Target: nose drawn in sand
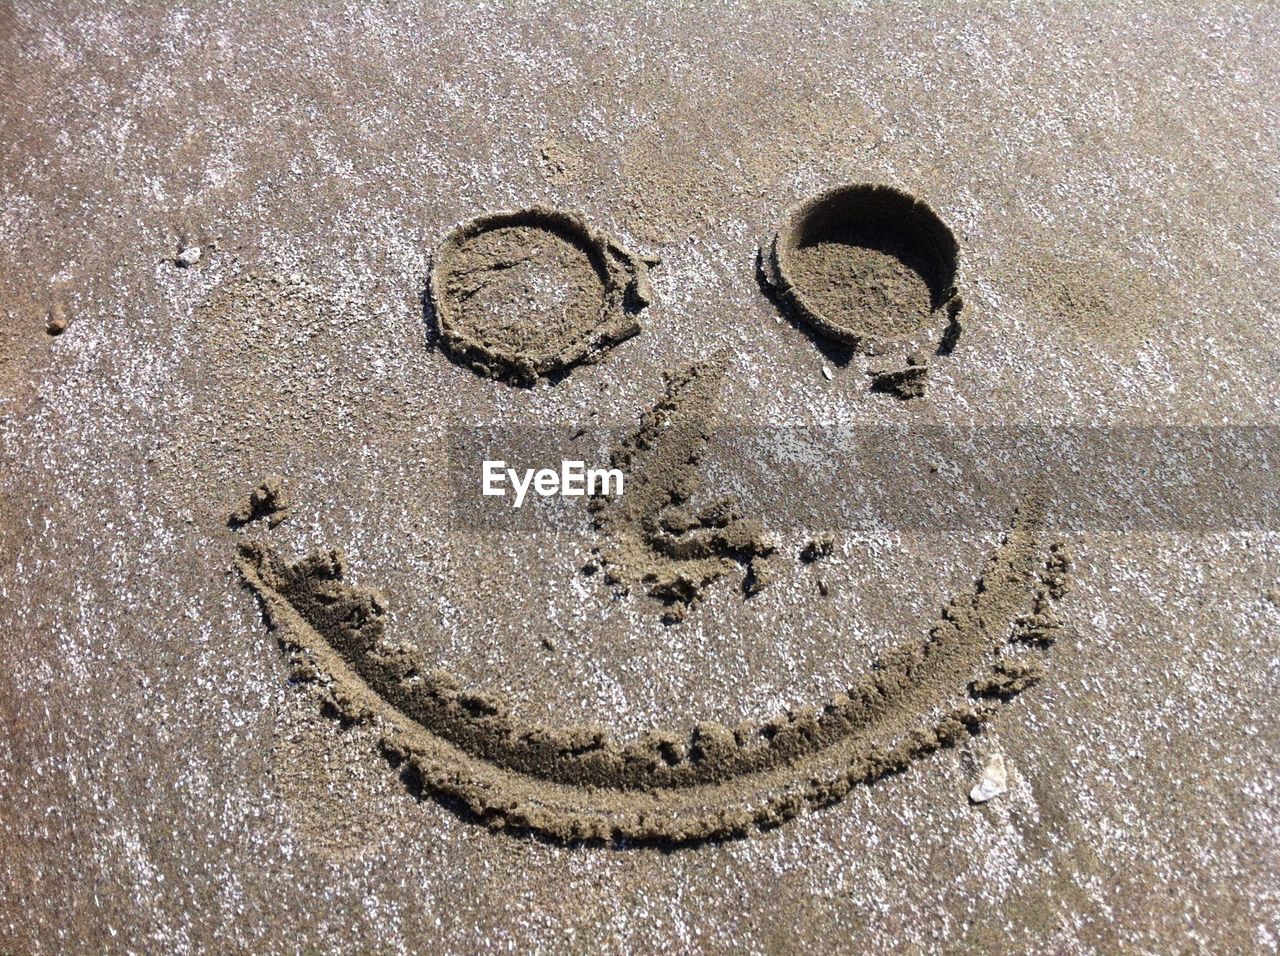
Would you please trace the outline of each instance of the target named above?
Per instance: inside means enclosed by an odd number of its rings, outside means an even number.
[[[712,434],[727,357],[723,352],[706,361],[692,364],[668,374],[666,392],[642,419],[639,429],[615,448],[610,464],[630,475],[628,494],[614,498],[596,497],[590,504],[599,541],[594,551],[606,582],[621,589],[638,588],[661,603],[664,622],[678,623],[710,584],[743,568],[743,592],[750,596],[767,584],[777,549],[759,519],[743,515],[735,498],[725,498],[699,508],[690,504],[701,482],[702,456]]]
[[[1033,486],[971,592],[953,599],[923,635],[903,641],[870,665],[865,677],[832,699],[733,727],[707,722],[683,731],[656,729],[632,742],[617,741],[603,726],[556,727],[524,721],[499,696],[469,689],[427,660],[417,644],[386,634],[386,597],[348,581],[342,551],[329,549],[289,563],[261,539],[241,541],[236,564],[299,676],[316,681],[338,714],[377,725],[385,752],[417,790],[438,796],[489,827],[528,831],[556,840],[687,843],[752,834],[842,797],[853,786],[875,780],[977,728],[1041,675],[1041,658],[1061,632],[1052,604],[1065,592],[1069,562],[1062,545],[1046,541],[1046,493]],[[482,374],[520,384],[564,375],[639,330],[635,314],[650,298],[643,261],[586,228],[577,218],[541,209],[483,217],[453,231],[432,268],[429,299],[450,357]],[[761,267],[780,304],[818,331],[856,347],[918,335],[940,311],[954,326],[959,309],[954,238],[929,207],[891,189],[861,187],[829,193],[802,207],[763,254]],[[617,586],[639,586],[664,602],[676,622],[703,586],[742,567],[747,592],[763,583],[774,550],[758,521],[739,515],[731,501],[696,511],[687,506],[718,399],[725,359],[717,357],[671,373],[665,394],[615,452],[614,463],[628,470],[629,495],[592,505],[604,577]],[[566,314],[512,322],[510,307],[538,292],[552,289]],[[572,278],[555,285],[538,279],[534,264],[560,263]],[[865,304],[857,286],[882,297],[879,307]]]

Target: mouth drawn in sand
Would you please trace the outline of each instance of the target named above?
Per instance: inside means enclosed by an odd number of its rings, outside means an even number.
[[[402,766],[413,787],[449,800],[491,827],[531,831],[554,840],[686,843],[746,835],[782,823],[807,808],[833,803],[855,786],[903,769],[912,760],[955,741],[987,720],[1006,701],[1039,678],[1038,651],[1054,643],[1060,627],[1051,605],[1064,591],[1068,562],[1063,548],[1042,541],[1043,501],[1031,495],[971,593],[953,600],[923,638],[901,643],[876,662],[863,680],[820,706],[791,710],[762,723],[698,724],[687,734],[656,730],[631,743],[620,743],[601,727],[557,727],[521,722],[496,695],[464,689],[445,671],[432,668],[413,642],[396,642],[385,634],[386,597],[346,581],[343,555],[335,549],[288,564],[261,542],[242,543],[237,566],[261,600],[267,622],[291,656],[298,675],[321,683],[332,706],[347,719],[377,721],[388,757]]]
[[[616,242],[594,232],[579,217],[551,209],[537,208],[488,214],[458,226],[446,239],[434,259],[428,281],[428,301],[438,327],[442,347],[456,362],[484,375],[522,385],[563,375],[575,366],[598,360],[609,348],[640,332],[639,314],[653,298],[646,272],[657,261],[638,258]]]
[[[953,599],[926,633],[894,646],[854,685],[828,701],[733,727],[704,722],[687,731],[656,729],[633,741],[621,742],[600,726],[555,727],[521,720],[501,697],[468,688],[425,658],[417,643],[386,634],[386,597],[349,581],[341,551],[318,552],[291,564],[259,539],[241,542],[237,565],[299,675],[317,682],[338,714],[377,727],[385,752],[415,789],[434,795],[493,828],[528,831],[559,841],[619,841],[679,844],[746,835],[779,824],[809,807],[825,805],[976,729],[1042,674],[1040,658],[1060,633],[1052,605],[1064,593],[1069,563],[1062,545],[1045,541],[1046,495],[1033,487],[971,593]],[[487,376],[525,383],[564,372],[639,330],[632,313],[649,301],[644,263],[563,213],[537,209],[482,217],[454,230],[435,262],[428,284],[444,347],[454,359]],[[719,356],[669,374],[666,393],[614,453],[613,464],[627,472],[628,495],[592,503],[599,563],[608,582],[657,597],[674,623],[709,583],[741,569],[748,594],[761,585],[776,551],[758,521],[741,516],[732,500],[695,508],[700,462],[712,431],[726,359]],[[852,345],[911,337],[941,308],[957,314],[955,239],[927,206],[886,187],[852,187],[822,195],[801,209],[777,238],[763,264],[781,301],[821,333]],[[548,309],[528,311],[528,303],[550,294]]]

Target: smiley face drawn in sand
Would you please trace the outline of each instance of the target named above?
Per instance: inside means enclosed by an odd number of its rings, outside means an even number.
[[[1060,626],[1051,605],[1065,590],[1069,562],[1061,545],[1045,542],[1045,495],[1032,487],[972,592],[953,599],[932,627],[886,652],[854,686],[822,703],[732,727],[702,722],[686,732],[655,731],[625,743],[598,727],[557,727],[521,721],[499,697],[465,688],[410,644],[386,633],[386,598],[346,582],[342,552],[332,549],[289,563],[258,538],[242,540],[237,564],[299,675],[317,681],[336,710],[350,720],[376,720],[386,753],[422,791],[444,797],[490,827],[529,831],[557,840],[686,843],[751,834],[842,797],[851,787],[902,769],[914,759],[964,737],[1040,676],[1039,653],[1053,644]],[[515,384],[562,378],[639,330],[636,314],[650,301],[645,261],[565,214],[536,209],[485,216],[453,231],[433,263],[429,296],[445,349],[461,366]],[[852,187],[825,194],[801,207],[760,254],[760,270],[778,304],[819,333],[858,347],[885,341],[911,344],[942,316],[948,324],[938,349],[953,347],[960,305],[955,286],[958,252],[950,232],[926,205],[888,187]],[[723,363],[714,357],[672,373],[665,394],[614,454],[614,463],[628,471],[628,495],[593,504],[602,587],[638,588],[661,602],[673,624],[708,583],[743,567],[747,593],[762,584],[773,551],[758,522],[737,513],[731,501],[695,513],[687,506],[717,403]],[[549,298],[557,306],[530,310],[524,304]]]

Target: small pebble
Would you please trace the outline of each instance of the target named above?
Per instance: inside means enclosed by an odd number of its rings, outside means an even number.
[[[57,336],[62,334],[68,327],[68,321],[64,312],[60,309],[56,308],[50,312],[47,320],[46,329],[47,333],[51,336]]]
[[[970,799],[975,803],[984,803],[1007,792],[1007,774],[1002,755],[997,753],[989,757],[981,779],[970,791]]]
[[[200,261],[202,254],[201,248],[197,245],[188,247],[180,251],[176,259],[177,264],[181,267],[190,267],[195,265]]]
[[[826,380],[831,381],[834,377],[832,372],[827,366],[823,365],[821,371]]]

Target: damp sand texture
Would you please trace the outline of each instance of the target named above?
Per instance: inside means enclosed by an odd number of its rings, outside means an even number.
[[[483,827],[381,753],[381,720],[349,722],[324,705],[332,680],[298,680],[261,611],[229,566],[240,539],[266,538],[286,566],[321,546],[346,548],[345,584],[386,591],[385,639],[419,643],[424,666],[448,668],[464,693],[497,693],[518,725],[600,725],[624,750],[655,727],[679,761],[699,720],[757,727],[794,707],[833,701],[897,643],[921,643],[950,596],[967,593],[999,539],[996,514],[971,529],[966,473],[903,448],[902,467],[952,499],[939,527],[869,528],[857,490],[807,521],[807,482],[796,482],[795,511],[756,510],[758,478],[724,469],[768,427],[986,428],[1088,429],[1275,425],[1280,263],[1274,212],[1280,184],[1280,7],[1274,4],[924,4],[788,4],[784,14],[763,4],[375,4],[353,11],[214,1],[180,7],[13,3],[0,12],[3,88],[0,418],[0,952],[361,952],[840,953],[855,947],[894,952],[1271,952],[1280,938],[1280,723],[1276,719],[1280,538],[1274,525],[1146,532],[1070,530],[1071,585],[1044,678],[956,744],[766,833],[675,850],[575,847]],[[664,371],[732,349],[721,414],[751,441],[708,448],[707,495],[735,493],[777,538],[784,559],[770,585],[744,600],[737,563],[671,626],[637,585],[629,597],[582,571],[598,536],[581,498],[522,541],[462,523],[449,472],[456,431],[543,434],[598,466],[662,394]],[[641,333],[532,388],[511,387],[452,359],[423,296],[431,268],[452,228],[486,212],[536,205],[574,211],[594,229],[663,259]],[[960,240],[965,333],[949,357],[914,339],[855,356],[761,294],[751,260],[799,203],[843,182],[888,182],[928,202]],[[900,370],[912,349],[930,358],[925,397],[871,393],[870,369]],[[287,480],[289,516],[272,529],[268,493],[237,531],[228,521],[266,476]],[[993,753],[1002,753],[1009,791],[977,806],[968,797]],[[836,533],[833,554],[801,567],[794,553],[823,531]],[[1022,684],[1013,660],[982,691]],[[321,829],[344,859],[310,844]]]
[[[776,550],[759,520],[742,515],[735,499],[724,498],[698,508],[692,501],[702,482],[702,458],[715,426],[728,357],[723,354],[667,372],[665,393],[643,417],[639,426],[612,454],[611,465],[627,474],[627,494],[615,498],[599,497],[590,503],[600,541],[595,551],[605,568],[604,581],[624,590],[635,587],[664,605],[663,618],[670,624],[681,620],[706,587],[722,577],[744,568],[743,590],[749,594],[761,589],[768,579],[768,562]]]

